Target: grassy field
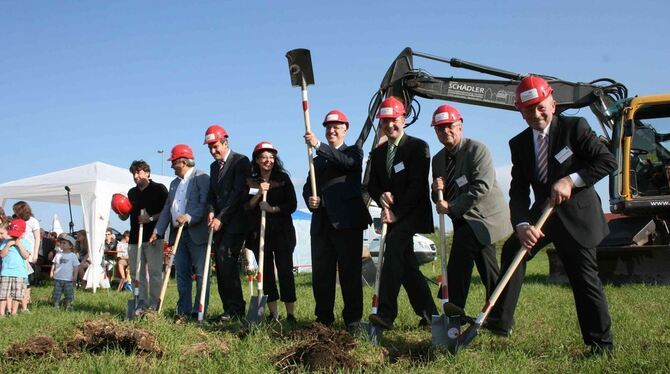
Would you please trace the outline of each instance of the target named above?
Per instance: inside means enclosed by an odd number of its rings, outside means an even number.
[[[400,314],[394,330],[386,333],[380,347],[376,347],[359,338],[353,353],[361,365],[354,371],[438,373],[450,372],[525,373],[581,372],[670,373],[670,287],[645,285],[607,286],[605,290],[612,315],[616,349],[613,357],[587,357],[580,336],[571,293],[569,287],[547,283],[548,261],[543,252],[528,264],[528,274],[517,310],[514,336],[505,339],[482,332],[467,349],[454,356],[430,350],[430,332],[415,329],[419,318],[413,314],[403,290],[400,297]],[[70,339],[77,326],[89,319],[112,319],[124,325],[143,328],[155,335],[164,354],[160,356],[128,354],[119,349],[110,348],[98,353],[15,361],[2,359],[0,373],[69,373],[92,372],[108,373],[147,372],[174,373],[187,372],[268,373],[277,371],[275,364],[282,352],[296,342],[278,337],[279,326],[261,325],[244,338],[238,336],[243,326],[239,323],[222,324],[215,323],[175,325],[171,318],[176,300],[176,291],[173,280],[168,293],[167,306],[163,316],[137,322],[121,322],[130,293],[110,291],[89,292],[77,291],[74,312],[57,311],[49,305],[51,286],[34,288],[33,313],[0,320],[0,350],[4,351],[12,344],[39,334],[51,336],[60,344]],[[313,321],[313,304],[309,274],[302,274],[297,277],[298,298],[297,317],[302,327]],[[484,302],[484,289],[475,276],[466,310],[471,315],[476,315]],[[221,303],[213,288],[210,314],[221,314]],[[439,263],[423,265],[423,273],[435,280]],[[366,314],[372,290],[367,288],[365,292]],[[341,311],[341,300],[338,295],[337,309]],[[430,285],[434,293],[437,286]],[[343,327],[338,320],[337,328]]]

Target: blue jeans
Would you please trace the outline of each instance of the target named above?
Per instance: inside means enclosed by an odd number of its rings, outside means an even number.
[[[197,244],[192,241],[187,228],[182,233],[177,251],[175,257],[175,265],[178,296],[178,300],[176,310],[176,314],[190,315],[198,313],[198,307],[202,286],[205,255],[206,253],[206,243],[202,244]],[[195,301],[192,301],[192,275],[197,275]],[[206,315],[209,299],[209,287],[206,287],[204,312]]]

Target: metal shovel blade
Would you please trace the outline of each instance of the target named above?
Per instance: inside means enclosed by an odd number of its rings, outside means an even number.
[[[361,322],[362,327],[363,327],[369,341],[374,345],[379,345],[380,342],[383,335],[383,328],[379,326],[373,324],[369,322]]]
[[[262,296],[252,296],[249,302],[249,308],[246,317],[247,323],[257,323],[262,322],[262,317],[263,319],[265,305],[267,304],[267,294]]]
[[[470,344],[470,343],[478,334],[479,329],[480,325],[474,323],[468,327],[458,339],[458,343],[459,347],[465,347]]]
[[[295,49],[287,52],[286,56],[288,60],[292,86],[301,86],[303,77],[306,85],[314,85],[314,79],[310,49],[300,49]]]
[[[127,307],[126,318],[127,320],[131,320],[135,319],[135,315],[136,307],[137,306],[135,298],[132,299],[127,301]]]
[[[458,346],[458,340],[460,333],[460,316],[454,316],[450,317],[443,314],[441,315],[433,315],[431,322],[432,344],[434,347],[441,348],[446,348],[451,353],[456,353]]]

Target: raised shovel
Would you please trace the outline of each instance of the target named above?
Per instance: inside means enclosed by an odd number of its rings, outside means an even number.
[[[127,306],[126,319],[131,320],[135,319],[137,311],[139,307],[139,289],[141,270],[141,256],[143,237],[143,225],[141,222],[139,225],[138,240],[136,254],[136,266],[133,290],[134,294],[133,298],[127,302]],[[144,215],[146,210],[142,209],[140,215]]]
[[[377,314],[379,306],[379,295],[385,248],[387,231],[388,227],[387,223],[382,224],[378,258],[378,268],[375,277],[374,293],[372,299],[371,314]],[[369,339],[374,345],[378,345],[383,335],[383,328],[370,322],[363,322],[362,324],[366,332]]]
[[[447,275],[447,262],[445,236],[445,218],[442,212],[439,216],[439,222],[440,238],[439,247],[441,259],[440,293],[440,297],[442,308],[442,315],[432,315],[431,325],[432,341],[433,346],[440,348],[445,348],[450,352],[454,353],[457,345],[456,340],[460,333],[460,327],[461,317],[465,315],[463,309],[454,304],[449,302]],[[443,200],[443,190],[438,190],[438,201]]]
[[[500,280],[489,299],[484,306],[477,318],[461,335],[457,337],[456,346],[456,350],[466,347],[478,334],[478,332],[484,322],[504,289],[512,276],[526,256],[530,253],[531,249],[521,246],[509,267]],[[535,225],[540,230],[553,211],[553,206],[547,204]]]
[[[305,132],[311,132],[310,124],[309,105],[307,90],[307,86],[314,83],[313,71],[310,50],[306,49],[295,49],[287,52],[286,56],[288,60],[290,74],[292,86],[296,86],[301,87],[302,105],[304,118]],[[312,147],[308,145],[307,150],[309,165],[309,172],[312,197],[317,197],[314,163],[313,162]]]
[[[157,307],[157,312],[160,313],[162,309],[171,273],[171,270],[178,247],[181,235],[183,230],[184,224],[180,224],[177,232],[175,241],[173,245],[170,250],[169,258],[166,264],[166,268]]]
[[[214,229],[210,228],[208,238],[205,257],[204,264],[202,279],[202,285],[200,293],[198,308],[198,322],[202,323],[205,313],[205,306],[206,300],[207,290],[209,286],[209,279],[210,261],[212,245],[213,235],[213,230]]]
[[[258,269],[256,278],[257,286],[257,294],[250,297],[249,308],[246,317],[247,324],[257,323],[262,321],[264,314],[264,309],[267,302],[267,295],[263,295],[263,282],[264,260],[264,253],[266,221],[266,212],[261,209],[261,217],[259,239],[259,250]],[[266,202],[267,197],[267,192],[263,190],[262,201]]]

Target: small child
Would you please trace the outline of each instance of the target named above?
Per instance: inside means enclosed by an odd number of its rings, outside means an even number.
[[[24,281],[28,275],[25,260],[30,257],[32,249],[29,242],[24,239],[19,239],[25,231],[26,225],[25,221],[21,219],[14,219],[8,225],[0,224],[0,256],[3,260],[3,265],[0,271],[0,317],[4,317],[4,314],[15,315],[21,300],[23,299]]]
[[[120,291],[124,286],[129,287],[131,284],[130,274],[128,268],[128,247],[130,232],[126,230],[123,234],[121,241],[117,243],[116,252],[117,250],[117,269],[122,278],[122,279],[119,289]]]
[[[74,282],[77,276],[80,263],[76,254],[73,253],[76,241],[71,235],[65,235],[57,240],[62,251],[61,253],[57,253],[54,257],[50,275],[55,281],[52,299],[55,307],[59,309],[60,305],[61,294],[65,293],[65,310],[71,310],[74,297]]]

